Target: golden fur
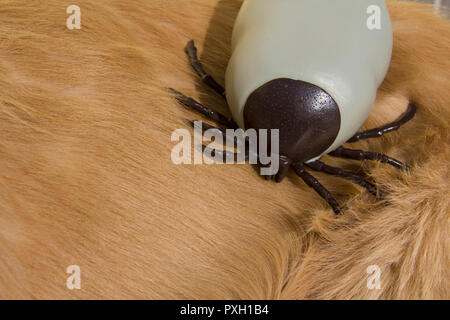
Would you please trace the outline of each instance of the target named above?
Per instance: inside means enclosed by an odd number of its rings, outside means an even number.
[[[216,95],[202,85],[188,65],[183,49],[188,39],[195,39],[207,69],[222,83],[229,52],[232,25],[240,4],[238,0],[145,0],[77,1],[82,11],[82,30],[68,30],[65,25],[66,9],[73,1],[48,0],[44,1],[4,0],[0,8],[0,239],[0,298],[140,298],[249,299],[382,299],[449,298],[449,207],[450,24],[424,5],[398,2],[389,2],[395,34],[395,46],[390,71],[379,92],[375,108],[364,128],[370,128],[392,121],[404,111],[410,98],[419,106],[418,116],[397,133],[359,143],[355,147],[387,153],[414,166],[411,174],[401,173],[387,166],[372,162],[362,164],[381,188],[391,190],[386,200],[376,200],[365,191],[349,182],[321,174],[315,175],[346,208],[345,216],[336,218],[326,203],[293,174],[281,184],[265,181],[248,165],[222,166],[175,166],[170,159],[172,130],[187,127],[182,119],[197,119],[201,117],[180,107],[165,89],[173,87],[226,113],[226,106]],[[73,264],[81,266],[82,290],[66,289],[66,268]],[[381,267],[381,290],[369,290],[366,284],[370,264]],[[324,157],[327,163],[358,171],[361,163]]]

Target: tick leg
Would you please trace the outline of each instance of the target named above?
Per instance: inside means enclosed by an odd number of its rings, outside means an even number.
[[[343,211],[336,200],[331,194],[319,181],[306,171],[301,163],[293,164],[293,168],[296,173],[308,186],[312,188],[323,198],[324,198],[331,207],[336,215],[342,215]]]
[[[209,119],[221,124],[227,127],[232,128],[238,128],[237,124],[231,119],[201,104],[193,99],[188,97],[177,91],[173,89],[169,89],[175,96],[175,97],[179,103],[204,115]]]
[[[195,71],[206,85],[210,87],[219,94],[226,100],[225,89],[213,79],[210,75],[206,73],[202,65],[197,56],[197,49],[193,40],[188,42],[185,50],[188,56],[191,65]]]
[[[290,168],[292,163],[291,160],[286,157],[282,156],[280,156],[280,165],[278,173],[275,176],[275,181],[278,183],[282,182],[286,176]]]
[[[224,137],[226,137],[227,136],[226,131],[227,128],[221,127],[215,127],[203,122],[201,122],[201,126],[202,132],[203,133],[208,130],[215,130],[219,131],[222,135]],[[192,120],[186,120],[186,123],[193,128],[196,129],[198,128],[196,122],[200,122],[200,120],[190,121]]]
[[[330,166],[320,161],[316,161],[306,164],[310,168],[315,171],[322,172],[332,175],[341,177],[350,180],[367,189],[372,195],[377,196],[377,187],[362,177],[342,169]]]
[[[240,150],[245,150],[248,160],[250,157],[250,153],[251,153],[249,141],[246,139],[245,135],[241,136],[232,135],[232,136],[227,133],[227,128],[223,127],[215,127],[201,121],[201,129],[203,134],[208,130],[214,130],[218,131],[225,140],[227,144],[231,143]],[[193,128],[198,130],[200,128],[197,121],[186,120],[187,124]],[[258,158],[258,155],[253,152],[253,158]]]
[[[386,155],[380,153],[363,151],[362,150],[346,149],[348,148],[339,147],[339,148],[328,154],[335,157],[339,157],[348,159],[359,160],[377,160],[383,163],[388,164],[398,169],[409,169],[409,167],[401,162]]]
[[[231,137],[231,136],[227,134],[227,129],[229,128],[221,127],[215,127],[203,122],[201,122],[201,125],[202,133],[204,133],[208,130],[217,130],[222,136],[224,138],[228,141],[232,142],[236,145],[240,142],[239,139],[242,139],[247,145],[248,141],[244,138],[246,137],[239,138],[236,136]],[[195,129],[199,129],[197,122],[200,122],[199,120],[194,121],[188,120],[186,120],[186,123],[190,126]]]
[[[249,157],[248,152],[245,152],[245,157],[242,159],[240,159],[240,154],[227,151],[224,151],[210,148],[204,145],[202,145],[202,152],[208,152],[211,156],[212,157],[219,157],[225,164],[228,158],[229,159],[235,162],[237,162],[241,160],[248,161]]]
[[[364,139],[373,138],[377,138],[382,136],[387,133],[391,132],[396,131],[401,127],[412,119],[413,119],[417,111],[417,107],[414,103],[410,103],[407,110],[401,117],[401,118],[396,121],[386,125],[382,127],[377,128],[355,134],[348,142],[353,143]]]

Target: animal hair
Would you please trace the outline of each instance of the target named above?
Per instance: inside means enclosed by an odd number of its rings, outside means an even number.
[[[409,99],[419,106],[417,117],[396,133],[356,144],[358,148],[386,153],[413,166],[408,174],[375,162],[360,162],[323,157],[328,164],[367,174],[390,195],[378,200],[350,182],[321,174],[315,175],[344,206],[345,214],[337,219],[325,202],[291,172],[283,183],[266,182],[251,165],[174,165],[171,160],[173,130],[187,127],[183,119],[205,119],[179,106],[167,89],[173,87],[226,114],[226,104],[200,81],[189,66],[183,50],[188,40],[195,39],[205,68],[222,84],[229,55],[232,28],[241,0],[145,0],[76,1],[81,10],[81,30],[66,28],[68,1],[52,0],[43,1],[3,0],[0,9],[0,229],[0,298],[49,299],[105,298],[170,299],[449,299],[449,204],[450,34],[449,22],[434,13],[433,7],[416,3],[388,2],[394,30],[394,49],[390,70],[378,93],[376,104],[364,128],[372,128],[394,120],[405,111]],[[66,267],[77,264],[81,269],[81,290],[68,290]],[[381,289],[369,290],[367,268],[375,265],[381,269]]]

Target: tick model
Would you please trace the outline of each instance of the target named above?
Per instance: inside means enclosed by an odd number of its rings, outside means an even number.
[[[377,160],[400,169],[407,169],[406,164],[380,153],[344,148],[342,144],[356,142],[363,139],[380,137],[399,128],[414,117],[417,107],[411,102],[407,111],[399,120],[382,127],[362,132],[358,132],[370,114],[378,89],[385,77],[390,63],[393,43],[392,25],[384,0],[245,0],[235,23],[232,40],[232,54],[227,68],[225,89],[206,73],[197,57],[197,50],[193,41],[189,42],[186,49],[191,65],[204,82],[222,96],[227,102],[232,115],[231,119],[172,89],[179,102],[223,126],[217,129],[226,135],[225,128],[260,129],[279,129],[279,151],[280,167],[277,175],[267,177],[281,183],[290,168],[329,203],[337,215],[343,212],[336,200],[306,169],[323,172],[348,179],[362,186],[375,196],[379,195],[376,186],[361,176],[320,162],[321,157],[326,154],[337,157],[359,160]],[[374,19],[379,19],[377,28],[368,28],[368,8],[376,8]],[[225,158],[225,152],[212,150],[216,153],[222,152]]]

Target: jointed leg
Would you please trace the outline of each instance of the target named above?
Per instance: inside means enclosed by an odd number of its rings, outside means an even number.
[[[188,97],[177,91],[173,89],[169,89],[175,94],[175,97],[181,104],[202,114],[208,118],[225,126],[229,128],[237,128],[237,124],[232,120],[216,111],[213,110],[201,104],[193,99]]]
[[[412,119],[415,115],[418,107],[414,103],[410,103],[406,112],[400,119],[392,123],[386,125],[382,127],[377,128],[355,134],[348,142],[351,143],[356,142],[360,140],[371,138],[375,138],[380,137],[387,133],[395,131]]]
[[[291,160],[284,156],[280,156],[279,159],[279,168],[277,173],[273,175],[265,175],[263,176],[265,180],[273,180],[277,183],[281,183],[284,180],[288,173],[290,168],[291,168],[292,162]],[[261,167],[267,167],[270,165],[262,165],[261,163]]]
[[[315,171],[322,172],[336,176],[342,177],[352,181],[367,189],[369,192],[375,196],[377,196],[377,187],[362,177],[360,176],[336,167],[329,166],[324,163],[320,161],[316,161],[311,163],[305,164],[310,168]]]
[[[203,122],[202,122],[199,120],[191,121],[193,120],[186,120],[186,123],[190,126],[195,129],[199,127],[196,124],[196,122],[201,122],[201,126],[202,132],[203,133],[208,130],[216,130],[220,132],[224,138],[225,136],[226,138],[226,129],[228,128],[220,127],[215,127]]]
[[[202,152],[207,152],[213,157],[217,157],[221,158],[224,163],[229,159],[231,159],[235,162],[241,160],[248,161],[250,157],[250,150],[249,145],[247,141],[245,141],[244,149],[245,155],[243,159],[240,159],[240,154],[232,152],[219,150],[210,148],[201,144]],[[221,133],[222,137],[228,139],[226,132],[226,128],[215,127],[205,123],[203,123],[201,128],[203,133],[208,130],[217,130]],[[197,128],[194,121],[187,120],[188,124],[195,129]],[[236,143],[237,137],[234,142]]]
[[[222,136],[227,141],[233,142],[236,146],[240,141],[244,141],[245,143],[249,143],[248,142],[245,138],[245,136],[241,137],[235,136],[236,135],[230,136],[228,135],[226,130],[229,128],[221,127],[215,127],[203,122],[201,122],[201,127],[202,133],[204,133],[208,130],[217,130]],[[198,124],[197,126],[196,122],[200,122],[200,120],[195,121],[187,120],[186,119],[186,123],[190,126],[195,129],[199,129]]]
[[[214,90],[222,96],[226,101],[225,89],[213,79],[210,75],[205,72],[201,63],[198,59],[197,54],[197,47],[196,49],[193,39],[188,44],[186,48],[186,52],[188,55],[190,63],[195,71],[201,78],[203,82]]]
[[[343,214],[343,210],[341,208],[338,203],[326,188],[322,185],[321,185],[319,181],[306,171],[301,163],[293,164],[293,168],[297,175],[304,180],[306,184],[315,190],[321,197],[325,199],[332,208],[335,214],[339,215]]]
[[[278,173],[275,176],[275,181],[278,183],[280,183],[286,176],[290,168],[292,163],[291,160],[286,157],[282,156],[280,156],[279,163],[280,165]]]
[[[248,152],[245,152],[245,156],[242,160],[240,157],[240,154],[227,151],[224,151],[210,148],[204,145],[202,145],[202,152],[208,152],[213,158],[218,157],[225,163],[227,162],[227,158],[235,162],[237,162],[241,160],[245,161],[249,161],[249,156]]]
[[[356,160],[377,160],[390,165],[398,169],[409,169],[409,167],[401,162],[386,155],[380,153],[374,152],[369,152],[360,150],[356,150],[339,147],[339,148],[328,154],[332,156]]]

